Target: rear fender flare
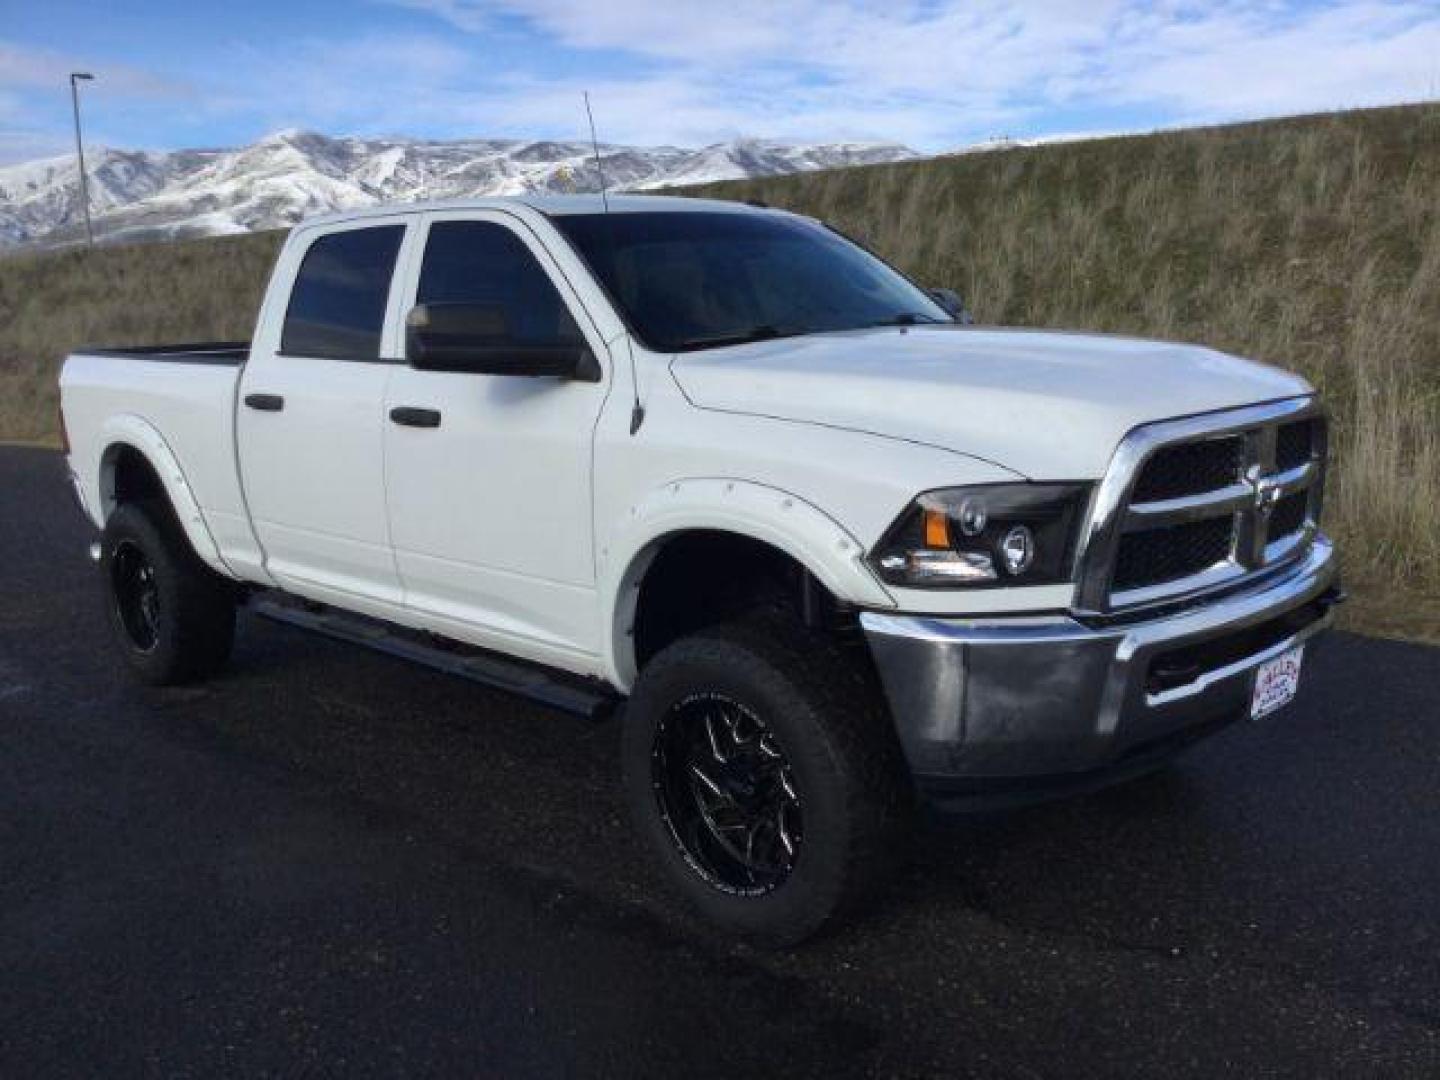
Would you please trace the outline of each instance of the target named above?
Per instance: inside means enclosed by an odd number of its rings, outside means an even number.
[[[106,447],[100,458],[99,478],[100,514],[107,521],[117,506],[115,491],[115,466],[121,450],[127,447],[139,453],[149,464],[158,478],[180,525],[193,551],[210,568],[228,577],[235,576],[223,559],[204,519],[202,511],[177,458],[156,428],[143,418],[130,414],[112,416],[102,425],[99,442]]]

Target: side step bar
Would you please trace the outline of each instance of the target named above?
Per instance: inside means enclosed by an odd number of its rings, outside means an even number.
[[[619,703],[620,697],[608,687],[491,652],[427,635],[380,620],[268,592],[253,595],[247,607],[260,616],[363,646],[488,686],[520,695],[538,703],[591,720],[605,719]]]

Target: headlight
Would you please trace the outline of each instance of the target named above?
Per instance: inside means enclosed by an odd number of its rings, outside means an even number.
[[[938,490],[921,495],[894,524],[871,555],[869,560],[886,582],[905,587],[983,587],[1048,584],[1068,581],[1072,578],[1076,536],[1090,491],[1089,484],[1043,484],[1017,483]]]

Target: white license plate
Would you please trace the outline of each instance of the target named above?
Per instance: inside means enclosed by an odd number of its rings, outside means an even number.
[[[1302,644],[1258,666],[1256,673],[1251,708],[1251,717],[1257,719],[1266,716],[1290,702],[1297,693],[1304,649]]]

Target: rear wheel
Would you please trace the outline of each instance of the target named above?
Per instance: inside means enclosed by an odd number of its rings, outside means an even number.
[[[672,882],[704,915],[732,930],[767,945],[790,945],[823,930],[873,896],[897,864],[908,818],[909,796],[899,752],[863,656],[850,656],[786,618],[773,615],[746,619],[685,638],[660,652],[642,673],[626,711],[623,762],[631,815]]]
[[[233,586],[198,560],[161,504],[122,504],[109,518],[101,539],[101,574],[104,598],[114,638],[130,667],[145,682],[158,685],[201,679],[219,669],[228,658],[233,642],[236,603]]]

